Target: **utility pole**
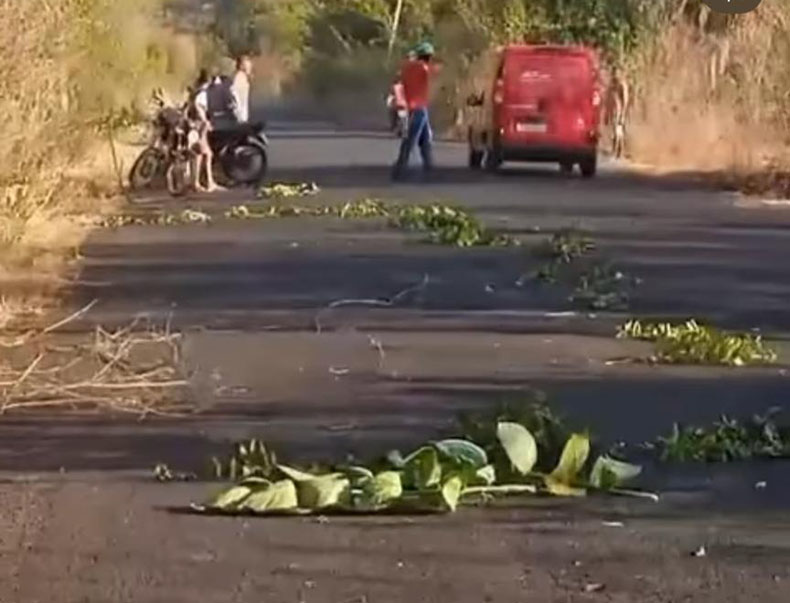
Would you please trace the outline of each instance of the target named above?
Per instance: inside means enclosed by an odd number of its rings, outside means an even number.
[[[388,59],[391,58],[394,47],[397,37],[400,22],[405,0],[398,0],[394,11],[388,47]]]

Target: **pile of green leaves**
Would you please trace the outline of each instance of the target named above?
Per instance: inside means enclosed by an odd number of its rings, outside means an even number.
[[[640,283],[639,279],[631,278],[595,256],[596,246],[593,240],[574,229],[564,229],[554,234],[550,239],[534,248],[534,255],[544,261],[534,273],[534,280],[553,285],[562,283],[575,284],[575,288],[569,298],[573,304],[593,311],[620,310],[627,308],[630,302],[630,291]]]
[[[536,279],[544,282],[557,283],[560,269],[571,264],[578,259],[588,255],[595,250],[595,245],[592,240],[573,229],[564,229],[554,234],[551,238],[535,248],[534,253],[538,258],[546,259],[546,263],[539,267],[535,274]]]
[[[435,203],[424,205],[410,205],[386,204],[382,200],[366,198],[335,205],[323,205],[305,206],[276,203],[259,207],[244,205],[233,206],[224,214],[227,219],[239,220],[305,217],[333,217],[341,219],[356,219],[387,218],[391,226],[407,230],[427,233],[429,242],[462,247],[485,246],[506,246],[519,244],[516,240],[506,236],[492,233],[476,218],[464,210],[456,207]],[[200,223],[207,224],[212,222],[211,216],[194,210],[185,210],[178,214],[159,213],[152,216],[112,216],[105,219],[101,224],[109,229],[132,225],[159,226]],[[278,194],[283,197],[292,196],[293,189],[283,188]]]
[[[272,183],[267,185],[261,186],[258,192],[258,196],[265,199],[276,198],[287,198],[311,196],[315,195],[321,190],[315,182],[309,183]]]
[[[252,439],[245,442],[240,442],[235,444],[232,451],[227,460],[223,461],[217,457],[212,457],[211,462],[212,476],[217,479],[227,479],[233,481],[250,477],[263,477],[271,474],[277,464],[276,454],[267,448],[261,440]]]
[[[506,246],[514,244],[514,240],[506,236],[492,233],[476,218],[464,210],[456,207],[434,203],[426,206],[416,205],[401,206],[395,209],[392,219],[393,224],[400,228],[429,233],[430,240],[435,243],[462,247],[485,246]]]
[[[302,217],[334,217],[344,219],[352,219],[386,217],[390,217],[391,211],[384,202],[377,199],[370,199],[366,198],[337,205],[301,206],[290,204],[274,204],[258,208],[245,205],[234,206],[224,214],[228,219],[256,219]]]
[[[569,264],[575,260],[592,252],[596,249],[594,241],[579,231],[571,228],[565,228],[553,234],[551,238],[541,246],[537,248],[536,253],[562,264]]]
[[[423,205],[407,204],[409,205],[387,204],[380,200],[368,198],[336,205],[320,206],[304,206],[275,204],[259,208],[251,208],[245,205],[234,206],[224,215],[231,219],[255,219],[301,217],[333,217],[343,219],[387,218],[393,227],[427,233],[429,241],[433,243],[460,247],[513,245],[518,243],[509,237],[492,233],[478,220],[463,209],[438,203]]]
[[[280,514],[405,512],[453,512],[464,502],[486,500],[498,495],[546,494],[561,496],[583,496],[590,490],[639,495],[645,494],[620,489],[623,483],[638,476],[641,468],[604,456],[599,457],[585,476],[590,450],[589,437],[582,434],[572,434],[564,446],[558,463],[550,473],[534,471],[538,461],[538,446],[535,438],[525,426],[511,422],[497,423],[496,436],[513,481],[500,482],[500,471],[484,448],[467,439],[450,439],[428,443],[404,457],[399,451],[392,451],[382,463],[373,466],[349,465],[311,472],[279,463],[268,453],[262,454],[253,471],[243,471],[236,483],[220,492],[204,505],[192,505],[196,511],[227,513]]]
[[[327,215],[325,208],[321,207],[286,205],[277,204],[261,207],[250,207],[243,204],[231,207],[225,214],[225,217],[229,219],[236,219],[240,220],[251,219],[283,218],[296,217],[314,217]]]
[[[157,213],[150,215],[113,215],[102,218],[99,222],[99,227],[103,228],[114,229],[129,226],[173,226],[189,224],[208,224],[212,222],[212,217],[204,212],[188,209],[186,209],[181,212],[176,214],[166,213]]]
[[[640,283],[638,279],[630,278],[620,271],[607,264],[595,265],[589,270],[580,275],[576,288],[570,300],[575,304],[581,305],[590,310],[602,311],[607,310],[624,310],[628,308],[630,301],[630,291]]]
[[[498,441],[497,432],[499,423],[504,422],[517,423],[527,428],[534,437],[541,453],[536,468],[546,471],[550,469],[549,465],[559,458],[565,443],[572,434],[564,419],[556,414],[548,404],[545,394],[536,390],[531,396],[504,401],[490,411],[462,412],[458,414],[458,424],[463,438],[476,442],[484,449],[503,475],[509,471],[510,465]]]
[[[336,217],[342,219],[356,219],[386,217],[390,217],[390,211],[387,205],[379,199],[365,198],[357,201],[351,201],[331,207],[331,213]]]
[[[661,460],[683,462],[689,461],[706,462],[724,462],[757,458],[777,458],[790,456],[790,427],[778,425],[774,420],[779,411],[774,409],[765,415],[756,415],[744,423],[724,415],[709,427],[673,425],[673,432],[669,436],[660,438],[648,447],[658,451]]]
[[[668,323],[645,323],[635,320],[627,323],[619,329],[618,337],[655,342],[655,360],[665,363],[739,366],[772,364],[777,361],[777,353],[763,342],[762,338],[756,335],[727,333],[698,323],[693,319],[679,325]]]

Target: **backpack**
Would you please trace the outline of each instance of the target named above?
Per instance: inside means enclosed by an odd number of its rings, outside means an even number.
[[[232,113],[233,107],[232,81],[226,75],[213,80],[209,87],[207,92],[208,98],[208,110],[210,118],[223,117]]]

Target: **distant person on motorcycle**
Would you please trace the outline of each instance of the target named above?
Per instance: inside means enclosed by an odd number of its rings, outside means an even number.
[[[395,133],[398,137],[403,137],[406,133],[408,122],[408,108],[403,84],[398,76],[393,83],[387,101],[387,105],[390,112],[390,130]]]
[[[392,173],[393,179],[398,180],[404,176],[405,171],[408,167],[410,156],[415,144],[419,145],[423,163],[424,173],[429,173],[433,166],[432,144],[433,140],[433,134],[430,123],[428,107],[429,103],[430,81],[436,69],[432,64],[434,56],[434,49],[431,43],[425,42],[417,46],[414,51],[416,59],[409,58],[402,67],[400,79],[402,83],[408,111],[408,131],[401,144],[399,154]]]
[[[231,88],[234,101],[234,113],[238,123],[246,123],[249,121],[250,107],[250,92],[253,67],[251,58],[247,55],[241,55],[236,62],[236,71],[233,78]]]
[[[212,192],[219,189],[214,180],[212,168],[213,157],[208,137],[212,128],[209,111],[209,89],[212,79],[207,70],[202,69],[192,93],[189,109],[189,119],[197,135],[191,149],[195,156],[194,163],[194,188],[199,191]],[[201,183],[201,171],[205,171],[206,177],[206,188]]]

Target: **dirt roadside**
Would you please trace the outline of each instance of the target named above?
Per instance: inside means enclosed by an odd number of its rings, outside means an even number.
[[[5,602],[72,601],[250,602],[254,601],[327,603],[362,602],[519,601],[653,601],[658,602],[785,601],[790,571],[786,562],[790,552],[786,516],[725,517],[712,513],[703,519],[676,510],[671,503],[655,506],[623,501],[595,503],[532,501],[519,508],[466,510],[452,517],[407,518],[400,517],[269,520],[207,518],[169,513],[166,508],[200,496],[205,486],[68,480],[0,488],[0,500],[6,513],[2,522],[3,548],[0,571],[9,578],[0,582],[0,600]]]

